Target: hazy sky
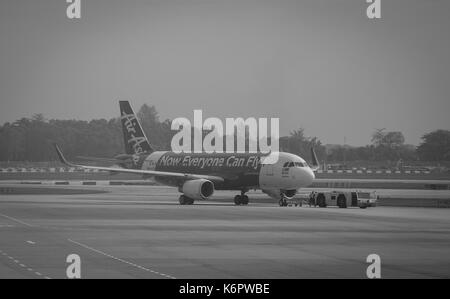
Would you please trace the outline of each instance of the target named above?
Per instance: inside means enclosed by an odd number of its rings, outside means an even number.
[[[162,118],[193,117],[193,109],[203,109],[205,117],[280,117],[281,136],[296,128],[304,127],[307,135],[317,136],[325,143],[343,143],[345,135],[348,144],[361,145],[369,143],[371,134],[376,127],[403,131],[408,143],[417,144],[424,133],[437,129],[450,129],[449,113],[450,109],[450,0],[381,0],[382,20],[368,20],[365,14],[366,0],[270,0],[164,0],[156,1],[82,0],[82,19],[77,21],[66,19],[66,0],[0,0],[0,123],[42,112],[48,118],[75,119],[110,118],[118,115],[118,100],[130,100],[136,109],[144,103],[156,106]]]

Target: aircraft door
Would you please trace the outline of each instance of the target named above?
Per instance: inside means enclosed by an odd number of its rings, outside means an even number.
[[[271,188],[276,182],[275,183],[274,172],[274,166],[272,165],[267,164],[263,164],[260,171],[259,180],[259,184],[261,188]]]
[[[273,164],[265,164],[264,166],[263,164],[264,170],[264,174],[268,176],[273,176],[274,174],[274,169]]]

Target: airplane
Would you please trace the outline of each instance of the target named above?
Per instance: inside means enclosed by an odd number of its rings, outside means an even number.
[[[279,206],[287,206],[287,200],[293,198],[299,189],[311,185],[315,178],[314,172],[319,168],[318,160],[313,148],[311,148],[312,166],[308,165],[304,159],[294,154],[283,152],[276,153],[278,159],[272,159],[275,153],[264,154],[258,153],[177,153],[170,151],[155,151],[149,142],[136,115],[128,101],[119,101],[121,120],[125,149],[125,154],[117,156],[113,159],[105,159],[104,161],[116,161],[117,165],[110,167],[102,167],[74,164],[66,160],[62,151],[57,144],[54,144],[59,159],[62,163],[71,167],[104,171],[112,173],[129,173],[142,175],[146,178],[153,177],[156,182],[170,186],[177,187],[181,194],[178,202],[182,205],[191,205],[197,200],[206,200],[212,196],[215,190],[236,190],[241,192],[233,198],[235,205],[248,205],[249,199],[246,193],[253,189],[260,189],[266,194],[279,201]]]

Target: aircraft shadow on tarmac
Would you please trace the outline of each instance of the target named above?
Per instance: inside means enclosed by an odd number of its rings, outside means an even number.
[[[67,205],[67,206],[79,204],[87,205],[118,206],[126,205],[143,206],[181,206],[177,201],[169,202],[155,202],[151,201],[147,202],[123,201],[118,200],[116,201],[107,200],[91,199],[82,199],[78,203],[76,199],[69,202],[65,201],[61,201],[55,200],[51,201],[49,200],[37,201],[33,201],[21,200],[20,203],[25,204],[33,205],[50,204]],[[235,206],[234,203],[226,201],[218,201],[210,202],[201,201],[194,204],[190,206],[212,206],[216,207],[223,206],[229,207],[231,206]],[[1,203],[6,204],[16,204],[19,202],[12,200],[2,200]],[[182,207],[184,208],[190,205],[187,205]],[[246,206],[240,206],[241,208]]]

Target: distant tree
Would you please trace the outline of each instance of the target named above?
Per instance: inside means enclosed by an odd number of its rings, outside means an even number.
[[[22,118],[12,123],[6,123],[0,127],[0,161],[48,161],[56,159],[52,143],[56,142],[63,148],[68,158],[74,159],[78,156],[88,156],[111,157],[124,152],[121,124],[119,118],[107,119],[95,119],[90,121],[64,120],[46,120],[42,114],[35,114],[30,118]],[[170,149],[170,142],[172,134],[169,120],[160,123],[157,111],[153,106],[144,105],[138,113],[142,124],[151,143],[153,143],[156,149]]]
[[[314,148],[319,160],[325,159],[326,155],[325,148],[317,137],[309,137],[305,136],[304,130],[302,127],[291,132],[289,136],[281,137],[279,141],[280,150],[298,155],[304,158],[309,161],[311,161],[311,154],[310,152],[311,148]]]
[[[385,128],[381,129],[376,129],[372,136],[372,151],[371,160],[382,161],[388,161],[397,160],[401,158],[401,154],[404,150],[404,144],[405,140],[404,136],[402,132],[395,131],[387,132]]]
[[[35,114],[29,118],[22,118],[12,123],[6,123],[0,126],[0,161],[47,161],[57,159],[51,144],[56,141],[63,148],[68,158],[72,159],[78,156],[88,156],[111,157],[124,152],[123,140],[120,119],[114,118],[109,120],[103,119],[95,119],[90,121],[45,119],[43,114]],[[327,153],[325,147],[317,137],[307,137],[302,127],[291,132],[289,136],[281,137],[279,141],[280,150],[299,155],[309,160],[311,147],[315,148],[319,160],[338,161],[355,161],[381,161],[416,160],[418,155],[421,160],[434,161],[450,161],[450,131],[438,130],[424,135],[422,143],[416,151],[415,147],[404,144],[405,139],[402,133],[396,131],[388,132],[384,129],[377,129],[372,135],[372,145],[361,147],[337,146]],[[138,112],[138,116],[149,141],[156,150],[170,150],[171,140],[175,132],[171,130],[171,120],[160,121],[158,113],[155,107],[144,104]]]
[[[34,114],[31,119],[32,121],[33,122],[44,123],[46,120],[43,114],[39,113],[38,114]]]
[[[420,159],[426,161],[450,161],[450,131],[446,130],[438,130],[425,134],[422,138],[423,141],[416,150]]]
[[[154,106],[150,106],[146,104],[143,104],[137,114],[141,122],[150,123],[154,124],[159,123],[159,117],[155,107]]]
[[[155,107],[144,104],[140,109],[137,115],[140,121],[144,131],[148,139],[150,144],[156,149],[161,150],[170,150],[171,139],[176,132],[171,131],[171,124],[170,120],[166,120],[162,122],[159,121],[159,116],[157,111]]]
[[[410,161],[417,160],[418,158],[417,151],[417,147],[413,145],[405,144],[400,147],[399,152],[400,159],[404,161]]]
[[[384,127],[383,129],[376,129],[376,131],[372,134],[372,138],[371,140],[373,145],[376,147],[384,146],[392,149],[393,148],[397,148],[403,145],[405,141],[405,139],[403,133],[398,131],[386,132]]]
[[[403,144],[404,146],[405,139],[403,133],[399,132],[389,132],[384,136],[383,143],[384,145],[391,149],[393,149],[400,148]]]
[[[371,141],[372,143],[375,147],[380,146],[383,142],[384,138],[386,135],[385,130],[387,129],[383,128],[381,129],[376,129],[374,133],[372,135]]]

